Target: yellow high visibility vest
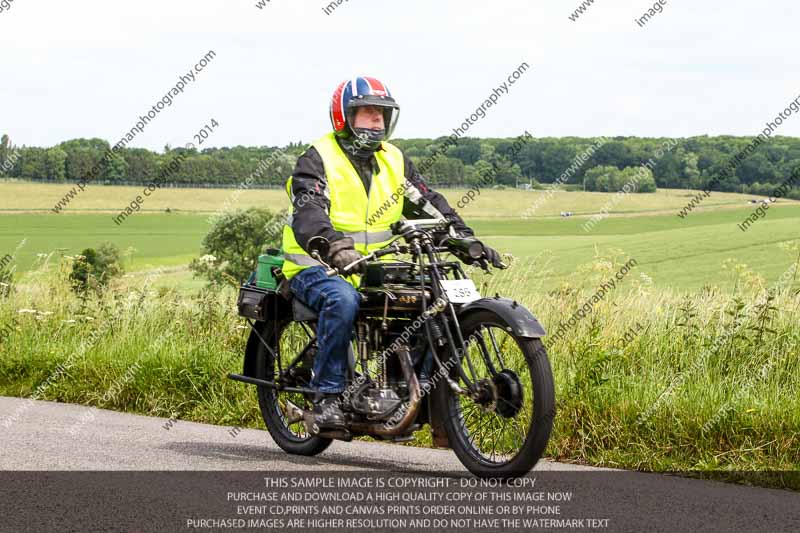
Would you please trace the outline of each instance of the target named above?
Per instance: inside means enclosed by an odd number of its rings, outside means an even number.
[[[392,237],[390,225],[401,219],[405,187],[404,160],[402,152],[396,147],[386,142],[382,142],[383,149],[375,152],[379,170],[372,178],[370,190],[366,191],[359,174],[336,141],[334,133],[330,133],[313,143],[323,162],[327,185],[325,193],[331,204],[329,215],[334,229],[354,239],[356,250],[365,254],[384,247]],[[296,240],[289,220],[283,229],[283,250],[284,258],[283,273],[289,279],[305,268],[321,264],[306,253]],[[292,176],[287,181],[286,188],[291,200]],[[358,276],[351,276],[347,279],[355,286],[358,282]]]

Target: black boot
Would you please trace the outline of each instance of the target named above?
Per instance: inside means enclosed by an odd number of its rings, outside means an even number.
[[[320,430],[333,429],[345,429],[345,418],[340,406],[341,402],[341,398],[339,394],[323,394],[319,393],[315,396],[314,403],[313,412],[315,424]]]

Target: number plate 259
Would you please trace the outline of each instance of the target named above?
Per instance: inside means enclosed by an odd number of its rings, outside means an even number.
[[[452,303],[468,303],[480,299],[481,297],[473,281],[469,279],[462,279],[458,280],[442,280],[441,285],[448,299]]]

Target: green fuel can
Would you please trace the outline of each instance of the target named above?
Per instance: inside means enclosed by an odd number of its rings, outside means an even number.
[[[277,287],[280,274],[284,261],[281,251],[276,249],[268,249],[265,254],[259,256],[256,278],[256,285],[258,288],[275,290]]]

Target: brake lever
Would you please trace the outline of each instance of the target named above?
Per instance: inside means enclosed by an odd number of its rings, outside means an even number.
[[[357,260],[345,266],[341,270],[326,264],[324,265],[330,267],[326,272],[327,276],[331,276],[339,274],[345,277],[352,274],[351,270],[360,263],[374,258],[374,253],[371,254],[364,256]]]
[[[330,269],[332,268],[329,264],[324,261],[317,250],[313,250],[310,255],[314,259],[320,263],[324,266],[328,267]]]
[[[338,270],[330,265],[325,261],[324,261],[318,252],[319,251],[313,250],[310,255],[313,258],[324,266],[329,269],[325,271],[327,276],[332,276],[337,274]]]
[[[343,269],[344,273],[351,274],[351,270],[357,265],[368,260],[374,259],[374,253],[364,256],[357,260],[347,265]]]
[[[510,266],[514,258],[514,256],[510,254],[505,254],[509,261],[507,264],[502,258],[502,254],[500,257],[500,264],[496,266],[494,264],[493,267],[502,270],[508,269]]]

